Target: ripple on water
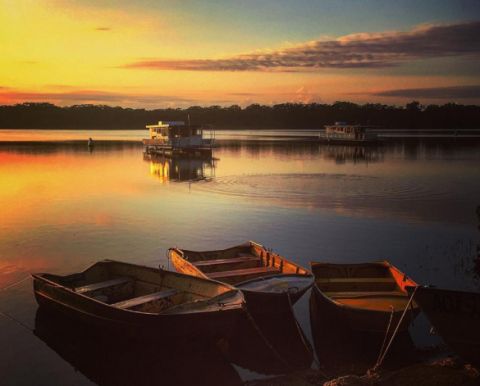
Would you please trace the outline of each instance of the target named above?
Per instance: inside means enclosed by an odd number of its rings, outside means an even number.
[[[446,198],[449,194],[438,184],[432,184],[425,180],[384,176],[369,176],[350,174],[336,174],[318,173],[316,174],[260,174],[225,176],[202,182],[196,185],[195,188],[209,193],[282,202],[289,205],[313,206],[327,208],[349,207],[354,209],[386,207],[396,203],[401,207],[429,202],[433,203]]]

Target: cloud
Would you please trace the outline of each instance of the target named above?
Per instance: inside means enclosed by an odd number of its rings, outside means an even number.
[[[401,89],[388,90],[371,93],[370,95],[386,97],[424,98],[441,99],[480,99],[480,85],[470,85],[468,86],[457,86],[443,87],[423,88]]]
[[[99,26],[101,27],[96,27],[95,30],[98,31],[103,31],[103,32],[107,31],[111,31],[112,29],[109,27],[103,27]]]
[[[313,71],[323,68],[378,68],[394,66],[406,61],[425,59],[439,57],[474,55],[480,54],[480,21],[473,21],[453,24],[432,25],[424,25],[406,32],[397,31],[393,32],[364,33],[348,35],[332,40],[316,40],[277,50],[258,52],[216,59],[162,59],[141,60],[127,64],[121,67],[133,69],[208,71]]]
[[[16,90],[6,87],[0,87],[0,103],[5,104],[10,104],[27,102],[48,102],[60,105],[83,104],[116,104],[124,106],[149,106],[153,107],[166,106],[188,105],[197,101],[195,100],[176,96],[143,94],[114,93],[95,90],[75,90],[63,92],[32,92]]]

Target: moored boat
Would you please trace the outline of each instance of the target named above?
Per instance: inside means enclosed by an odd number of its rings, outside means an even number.
[[[260,309],[266,312],[276,308],[276,303],[285,304],[284,298],[288,297],[293,305],[313,284],[313,276],[309,271],[279,255],[254,242],[250,241],[243,244],[222,250],[204,251],[195,251],[173,248],[169,249],[169,256],[177,271],[199,277],[208,278],[231,284],[243,292],[247,301],[247,307]]]
[[[207,154],[211,154],[214,143],[214,131],[206,126],[198,125],[191,125],[190,122],[186,123],[182,121],[159,121],[157,124],[145,126],[149,130],[150,138],[143,140],[144,147],[147,154],[189,154],[194,155]],[[204,138],[204,130],[210,131],[210,138]]]
[[[460,291],[421,286],[417,288],[411,287],[407,287],[407,291],[412,294],[415,290],[414,299],[425,314],[439,336],[441,336],[447,345],[461,357],[465,360],[469,361],[480,367],[480,293],[476,292]]]
[[[370,144],[378,142],[378,136],[370,131],[370,127],[356,124],[354,125],[343,122],[335,122],[335,125],[325,125],[325,133],[319,134],[319,141],[322,142],[344,144]]]
[[[409,302],[409,297],[405,287],[417,284],[397,268],[385,261],[371,263],[355,264],[336,264],[315,262],[311,263],[312,271],[315,277],[315,284],[311,295],[315,297],[315,303],[321,311],[322,318],[319,323],[333,323],[347,330],[377,335],[385,334],[388,329],[391,333],[399,322],[402,315]],[[411,321],[418,313],[418,306],[411,302],[411,308],[399,327],[399,332],[406,331]]]
[[[34,294],[39,305],[58,310],[86,323],[130,337],[167,340],[171,338],[206,339],[227,336],[243,311],[244,298],[241,292],[229,285],[197,277],[185,275],[156,268],[109,260],[105,260],[94,264],[82,272],[64,276],[45,273],[33,274]]]

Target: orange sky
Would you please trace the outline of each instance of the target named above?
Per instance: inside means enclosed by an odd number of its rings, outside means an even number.
[[[391,13],[379,11],[373,20],[366,18],[360,23],[354,16],[364,11],[354,3],[344,2],[344,9],[328,1],[310,6],[308,1],[300,1],[295,9],[286,1],[258,3],[246,1],[250,6],[243,7],[233,2],[167,2],[125,2],[50,0],[0,0],[0,103],[9,104],[27,101],[47,101],[62,105],[91,103],[151,108],[155,107],[221,104],[278,103],[286,101],[331,103],[337,99],[361,102],[404,103],[413,99],[441,103],[451,101],[474,103],[479,102],[478,43],[468,41],[468,35],[480,30],[479,23],[471,20],[468,7],[464,6],[463,14],[449,1],[443,7],[419,7],[418,16],[405,4],[404,11],[391,21]],[[367,0],[364,5],[366,12],[373,3]],[[345,12],[352,15],[346,20]],[[449,14],[457,17],[450,21]]]

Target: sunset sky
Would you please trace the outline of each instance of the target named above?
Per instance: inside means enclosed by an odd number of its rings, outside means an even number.
[[[471,1],[303,0],[203,0],[108,1],[96,0],[0,0],[0,104],[46,101],[61,105],[90,103],[149,108],[200,105],[247,105],[251,103],[312,102],[329,103],[339,100],[401,104],[416,99],[424,103],[480,103],[480,0]]]

